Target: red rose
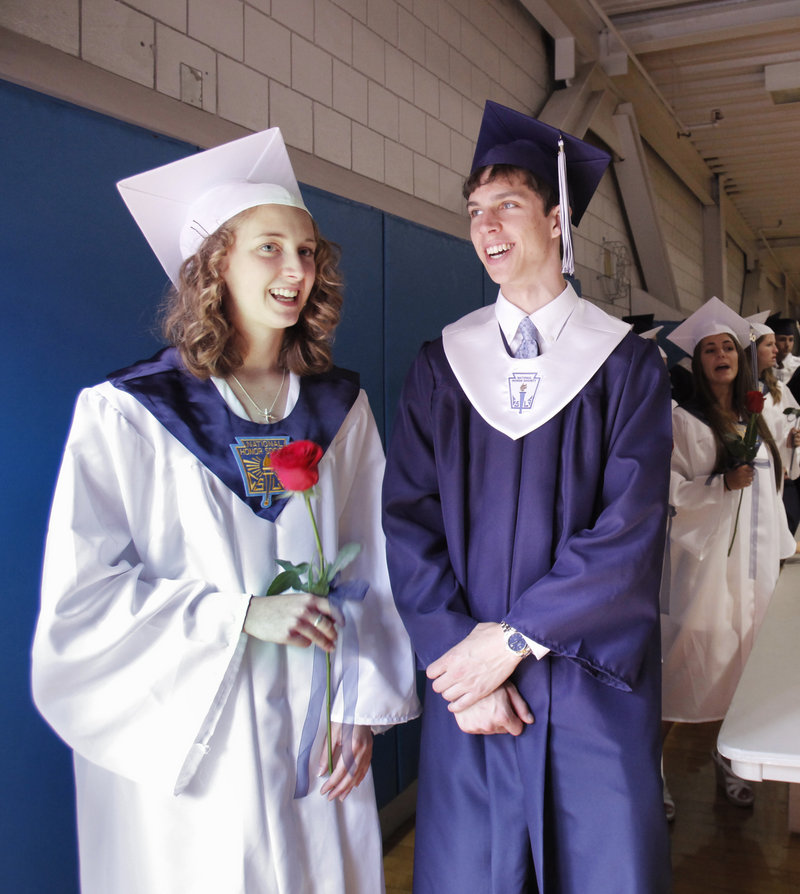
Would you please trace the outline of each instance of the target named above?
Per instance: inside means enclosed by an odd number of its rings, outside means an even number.
[[[289,444],[272,452],[269,457],[270,463],[282,486],[289,491],[304,491],[314,486],[319,480],[318,464],[323,455],[323,449],[313,441],[301,440]]]
[[[745,399],[745,403],[747,410],[751,413],[761,413],[763,410],[765,401],[764,396],[760,391],[753,390],[746,392]]]

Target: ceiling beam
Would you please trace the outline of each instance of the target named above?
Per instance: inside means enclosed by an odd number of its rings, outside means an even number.
[[[744,3],[737,0],[721,0],[716,3],[685,4],[679,7],[663,10],[651,10],[641,13],[625,13],[611,16],[611,20],[628,45],[636,54],[640,54],[725,41],[738,38],[783,31],[800,25],[800,11],[797,0],[750,0]]]

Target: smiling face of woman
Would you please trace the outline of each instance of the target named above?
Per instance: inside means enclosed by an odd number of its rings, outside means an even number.
[[[739,369],[738,354],[735,341],[731,335],[725,333],[704,337],[699,344],[699,353],[701,368],[706,379],[711,386],[732,386],[735,380]]]
[[[271,330],[283,330],[296,324],[314,285],[316,271],[315,254],[317,245],[312,220],[305,211],[291,206],[261,205],[246,212],[234,226],[235,240],[226,257],[222,275],[228,290],[231,320],[238,331],[246,336],[257,336]]]

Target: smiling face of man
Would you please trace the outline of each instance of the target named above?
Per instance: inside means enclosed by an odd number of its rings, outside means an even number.
[[[528,290],[532,282],[552,274],[554,263],[558,264],[561,231],[559,209],[557,204],[546,214],[543,199],[524,180],[520,174],[501,175],[489,180],[488,172],[469,196],[467,207],[470,223],[470,234],[475,250],[493,281],[501,286],[504,295],[512,301],[516,292]]]

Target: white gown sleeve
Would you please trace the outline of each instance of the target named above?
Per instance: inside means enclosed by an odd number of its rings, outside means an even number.
[[[713,460],[715,449],[711,429],[680,407],[673,411],[673,446],[670,481],[670,503],[675,511],[670,534],[672,540],[700,559],[705,557],[723,526],[727,528],[729,523],[731,492],[726,491],[722,475],[712,475],[709,459]]]
[[[322,536],[326,557],[331,561],[340,547],[351,542],[362,544],[359,555],[343,574],[344,579],[363,579],[370,584],[363,604],[347,603],[349,622],[357,625],[359,646],[358,659],[358,697],[354,723],[371,726],[376,731],[413,718],[421,712],[416,693],[413,649],[394,603],[389,582],[381,520],[381,489],[385,460],[382,446],[366,395],[362,391],[320,466],[319,498],[326,506]],[[334,718],[342,712],[340,691],[334,704]]]
[[[788,408],[798,409],[798,404],[793,395],[786,386],[779,383],[780,399],[773,409],[774,426],[772,430],[781,458],[784,473],[791,479],[796,479],[800,474],[800,449],[794,447],[791,443],[791,436],[799,421],[796,416],[788,416],[783,411]],[[768,395],[767,399],[768,405],[772,399]],[[767,422],[771,422],[769,416]]]
[[[104,394],[105,385],[83,392],[79,398],[57,485],[49,524],[42,582],[42,604],[33,647],[33,695],[39,710],[69,746],[89,761],[138,782],[173,787],[185,762],[199,759],[216,722],[244,648],[243,622],[250,598],[246,592],[220,592],[210,581],[180,575],[186,550],[180,516],[192,506],[178,506],[173,486],[175,457],[161,455],[164,446],[146,436],[146,426],[139,429]],[[213,540],[203,548],[214,550]]]

